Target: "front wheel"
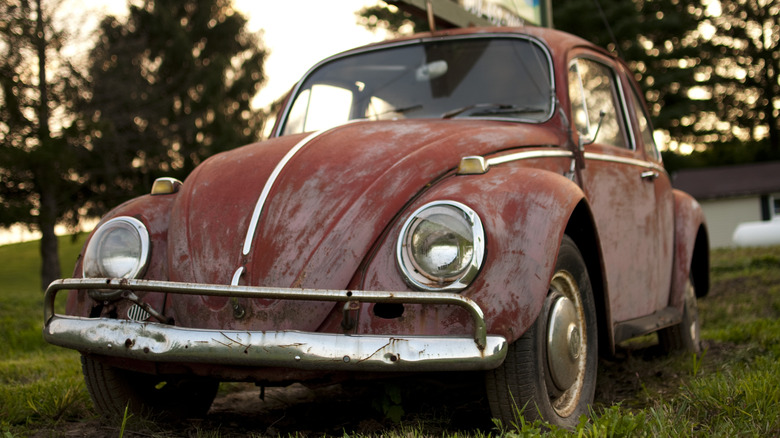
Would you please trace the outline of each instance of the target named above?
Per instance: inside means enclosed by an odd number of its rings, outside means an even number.
[[[94,358],[82,355],[82,369],[88,391],[96,408],[100,414],[108,416],[122,416],[127,408],[129,413],[147,415],[159,415],[181,419],[205,416],[217,393],[219,382],[200,378],[165,377],[124,370],[110,366]]]
[[[518,420],[517,415],[522,415],[529,421],[540,419],[561,427],[572,428],[576,426],[580,416],[587,415],[594,396],[597,372],[597,328],[595,307],[591,285],[585,263],[576,245],[568,236],[564,236],[558,256],[555,269],[543,307],[537,319],[521,338],[510,345],[506,360],[501,366],[487,374],[486,385],[492,414],[506,425]]]

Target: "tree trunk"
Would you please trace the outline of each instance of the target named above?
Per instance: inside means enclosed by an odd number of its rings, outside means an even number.
[[[768,102],[765,109],[766,121],[768,125],[769,133],[769,140],[772,151],[776,153],[780,152],[780,131],[778,118],[775,114],[774,103],[778,97],[777,88],[777,72],[771,56],[767,56],[768,66],[766,70],[767,82],[767,86],[765,90]]]
[[[41,284],[42,290],[46,289],[52,281],[61,278],[61,271],[58,250],[58,241],[55,231],[57,219],[56,197],[48,191],[50,190],[41,188],[41,202],[39,220],[39,226],[42,236],[40,245],[41,265]]]
[[[44,291],[50,283],[61,276],[58,249],[58,243],[55,231],[57,220],[57,195],[56,173],[54,164],[49,161],[53,159],[48,152],[52,145],[49,123],[50,116],[46,72],[46,50],[47,42],[45,32],[42,5],[42,0],[36,0],[36,7],[37,13],[35,42],[38,58],[38,80],[39,99],[37,111],[38,121],[38,150],[44,152],[37,155],[40,162],[35,164],[35,176],[40,196],[40,202],[38,223],[42,236],[40,249],[41,257],[41,286]]]

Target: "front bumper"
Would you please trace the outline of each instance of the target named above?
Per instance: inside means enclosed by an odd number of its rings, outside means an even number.
[[[197,363],[238,366],[267,367],[281,367],[310,370],[347,371],[455,371],[494,369],[502,363],[507,353],[507,340],[501,336],[488,336],[482,311],[475,302],[458,294],[442,293],[323,290],[211,285],[142,280],[110,279],[67,279],[54,281],[45,292],[43,338],[49,343],[86,353],[156,362]],[[62,289],[83,292],[87,290],[120,290],[126,298],[137,300],[133,292],[158,292],[175,294],[318,301],[449,305],[456,305],[468,310],[475,328],[473,336],[352,335],[293,331],[247,331],[188,328],[159,323],[103,318],[86,318],[54,314],[55,295]]]

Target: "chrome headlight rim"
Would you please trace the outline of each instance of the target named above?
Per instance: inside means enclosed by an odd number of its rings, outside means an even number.
[[[481,219],[475,211],[461,202],[450,200],[437,200],[426,204],[415,210],[403,224],[397,241],[396,252],[397,263],[407,283],[415,289],[434,292],[438,291],[457,292],[461,291],[468,287],[476,277],[480,270],[484,261],[486,239]],[[463,220],[462,224],[469,228],[471,239],[471,258],[454,275],[443,277],[425,271],[414,258],[411,240],[419,224],[435,214],[441,214],[450,215],[452,219]]]
[[[150,255],[150,240],[149,233],[144,223],[135,218],[127,216],[120,216],[109,220],[99,226],[93,234],[85,250],[82,266],[82,278],[121,278],[132,279],[141,277],[146,271]],[[104,263],[108,256],[116,256],[111,247],[109,241],[118,232],[124,232],[133,246],[129,249],[132,257],[125,256],[127,266],[122,268],[122,274],[109,272],[112,267],[107,267]],[[93,298],[102,300],[115,298],[122,291],[110,291],[96,291],[90,294]]]

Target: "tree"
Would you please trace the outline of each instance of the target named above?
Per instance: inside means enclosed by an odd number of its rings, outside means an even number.
[[[387,4],[380,1],[378,5],[364,7],[356,13],[358,24],[363,26],[372,31],[379,29],[384,29],[395,35],[408,34],[428,30],[428,23],[426,18],[411,14],[407,12],[399,10],[396,6]]]
[[[780,155],[780,87],[777,74],[780,67],[780,0],[632,0],[556,0],[553,4],[553,21],[556,28],[578,35],[621,56],[629,65],[643,89],[653,116],[655,128],[667,132],[676,143],[715,145],[767,138],[775,157]],[[397,31],[397,23],[370,7],[361,11],[363,22]]]
[[[0,5],[0,226],[22,223],[38,228],[42,235],[40,251],[42,259],[41,286],[45,288],[55,279],[61,276],[55,225],[62,223],[76,227],[80,210],[87,200],[84,191],[80,185],[82,156],[86,145],[77,117],[73,116],[73,109],[83,97],[84,81],[78,71],[61,52],[68,35],[53,25],[50,19],[52,12],[43,8],[42,0],[37,0],[32,4],[26,0],[4,0]]]
[[[697,85],[689,64],[695,60],[698,52],[695,33],[699,24],[697,14],[693,13],[682,2],[674,0],[556,0],[553,4],[553,22],[556,28],[577,35],[611,51],[626,60],[643,88],[653,114],[655,126],[682,138],[685,131],[677,128],[684,126],[687,121],[686,117],[697,110],[696,103],[687,94],[688,90]],[[424,29],[420,21],[401,20],[402,16],[397,13],[393,14],[386,5],[361,9],[359,22],[370,29],[380,27],[398,34],[402,24],[415,30]]]
[[[702,141],[704,133],[695,133],[691,127],[705,109],[705,103],[690,92],[701,85],[696,79],[698,70],[704,62],[699,27],[704,12],[696,0],[685,2],[677,0],[635,0],[631,2],[620,0],[561,0],[554,3],[554,23],[557,28],[579,36],[616,54],[625,60],[642,88],[653,117],[654,127],[667,132],[677,142],[697,143]]]
[[[774,153],[780,153],[780,79],[778,75],[780,68],[780,0],[719,0],[720,7],[711,9],[703,22],[703,28],[712,35],[704,40],[704,46],[708,52],[713,54],[711,61],[701,73],[701,84],[715,106],[712,110],[709,124],[722,127],[717,131],[721,141],[728,141],[736,138],[743,141],[765,135]]]
[[[100,25],[99,38],[91,57],[92,98],[83,110],[96,125],[93,135],[93,151],[102,171],[90,174],[87,184],[100,196],[94,198],[93,213],[100,213],[122,200],[148,191],[154,179],[161,176],[170,176],[182,179],[201,161],[212,154],[258,140],[263,120],[262,112],[253,111],[250,104],[264,79],[263,66],[265,55],[259,36],[245,31],[247,19],[232,9],[230,0],[145,0],[130,6],[127,18],[106,17]]]

